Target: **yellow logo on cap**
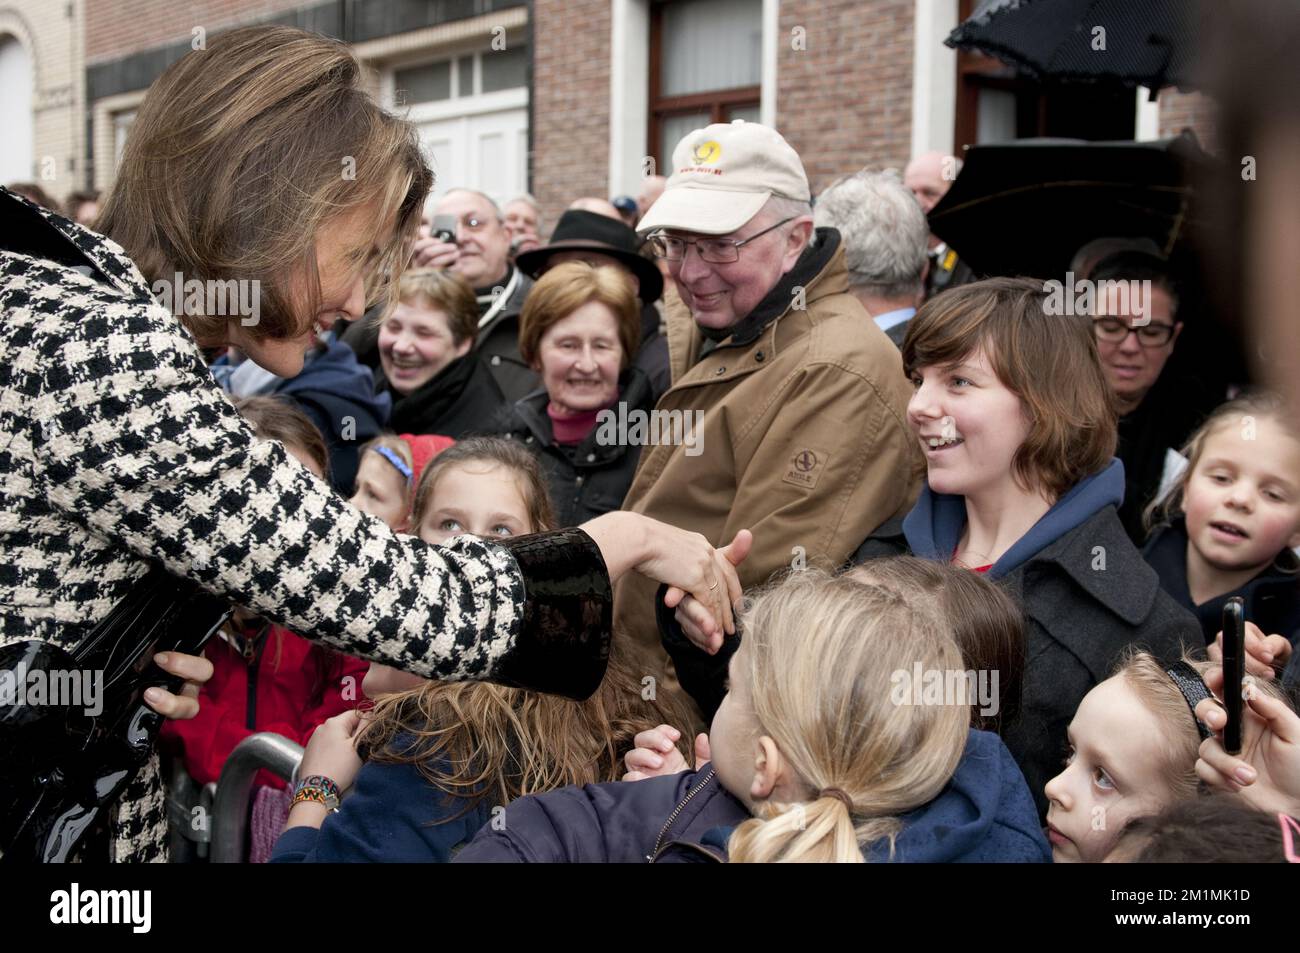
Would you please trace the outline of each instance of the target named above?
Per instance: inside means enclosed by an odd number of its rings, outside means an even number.
[[[709,140],[695,146],[693,150],[693,158],[695,163],[700,164],[712,164],[717,162],[720,158],[721,148],[719,143],[713,140]]]

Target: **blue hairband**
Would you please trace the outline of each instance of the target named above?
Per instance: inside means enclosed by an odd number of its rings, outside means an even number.
[[[370,448],[385,458],[405,478],[408,483],[413,480],[413,472],[410,466],[405,463],[398,454],[388,447],[382,445]]]

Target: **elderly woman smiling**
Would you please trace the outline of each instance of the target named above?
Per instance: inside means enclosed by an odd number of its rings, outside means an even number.
[[[405,272],[399,282],[397,307],[380,323],[378,338],[379,368],[377,387],[389,389],[394,399],[389,427],[397,433],[440,434],[458,439],[486,429],[506,408],[506,400],[486,364],[473,351],[479,317],[475,294],[465,281],[451,272],[428,267]]]
[[[629,436],[598,425],[601,412],[609,409],[621,418],[619,404],[625,405],[627,415],[648,411],[654,405],[648,378],[632,364],[641,336],[641,308],[630,278],[619,269],[574,261],[561,264],[546,272],[530,292],[520,318],[520,354],[542,376],[543,388],[524,397],[513,406],[503,430],[537,452],[560,523],[566,525],[619,509],[631,483],[641,448],[628,440]]]

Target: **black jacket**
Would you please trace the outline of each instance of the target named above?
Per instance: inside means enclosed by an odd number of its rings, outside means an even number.
[[[1107,506],[1005,575],[1000,582],[1024,608],[1026,620],[1026,654],[1019,715],[1004,727],[1003,737],[1025,775],[1041,815],[1046,816],[1045,783],[1060,772],[1067,751],[1066,730],[1085,694],[1109,676],[1123,650],[1136,642],[1167,662],[1180,657],[1184,645],[1191,649],[1203,643],[1197,622],[1161,589],[1158,578],[1127,537],[1113,506]],[[876,557],[909,554],[900,519],[892,520],[871,535],[852,557],[855,564]]]
[[[472,353],[479,355],[487,366],[509,405],[518,401],[540,386],[540,379],[536,372],[523,361],[518,348],[519,318],[525,299],[533,284],[533,280],[512,267],[512,275],[504,286],[510,289],[510,294],[504,305],[486,326],[480,327]]]
[[[661,332],[662,319],[657,303],[645,303],[642,307],[641,336],[638,351],[632,363],[648,377],[653,403],[671,387],[671,377],[667,336]]]
[[[1159,489],[1169,450],[1179,451],[1208,414],[1224,397],[1191,377],[1170,378],[1167,373],[1156,383],[1143,401],[1134,411],[1118,420],[1118,443],[1116,455],[1124,463],[1126,484],[1124,502],[1118,509],[1121,521],[1133,542],[1141,548],[1147,535],[1143,527],[1142,513]]]
[[[640,454],[640,445],[627,445],[624,441],[609,443],[603,440],[601,424],[580,445],[567,447],[555,443],[550,419],[546,411],[549,398],[545,390],[539,390],[518,401],[502,420],[501,432],[524,443],[537,455],[560,526],[576,526],[592,518],[620,508],[632,481]],[[634,412],[650,413],[654,403],[649,380],[638,368],[630,367],[621,374],[619,399],[612,412],[621,417],[623,404],[628,415]]]
[[[482,360],[473,351],[453,361],[429,382],[410,394],[401,397],[393,391],[381,369],[376,369],[377,390],[392,393],[393,405],[388,427],[395,433],[428,434],[441,434],[458,440],[470,435],[490,432],[508,404],[496,379]]]

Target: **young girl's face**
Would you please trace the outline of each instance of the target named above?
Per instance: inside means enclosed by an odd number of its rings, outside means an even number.
[[[1030,425],[1019,397],[1000,382],[982,346],[955,366],[929,365],[915,369],[912,376],[914,392],[908,406],[908,420],[926,455],[928,484],[934,492],[967,496],[1012,482],[1011,461],[1029,433]]]
[[[1173,794],[1160,768],[1168,760],[1163,740],[1166,727],[1144,703],[1121,674],[1099,684],[1086,695],[1068,729],[1071,753],[1064,770],[1044,786],[1049,803],[1048,832],[1055,862],[1100,862],[1105,858],[1129,819],[1156,813],[1173,801]]]
[[[1266,567],[1282,549],[1300,546],[1300,444],[1269,416],[1258,416],[1245,421],[1226,422],[1206,435],[1199,460],[1187,480],[1183,504],[1189,541],[1205,561],[1222,572]]]
[[[495,463],[468,461],[445,469],[437,478],[424,514],[417,528],[418,537],[431,544],[441,544],[456,536],[467,534],[488,538],[502,538],[535,532],[528,515],[529,511],[517,478],[507,469]],[[416,688],[426,683],[421,677],[384,665],[373,663],[363,681],[363,691],[369,697]]]
[[[535,531],[530,522],[529,511],[518,477],[504,466],[488,462],[469,461],[445,469],[437,478],[417,529],[419,537],[428,543],[441,544],[458,535],[471,534],[489,539],[528,534]]]
[[[365,452],[359,464],[354,495],[350,499],[351,503],[363,512],[381,519],[396,532],[404,532],[408,526],[407,480],[383,455],[373,451]]]
[[[381,366],[393,390],[402,395],[410,394],[427,383],[455,359],[467,353],[473,342],[467,338],[458,344],[454,340],[445,311],[426,303],[420,305],[403,303],[398,305],[381,326],[377,342]]]

